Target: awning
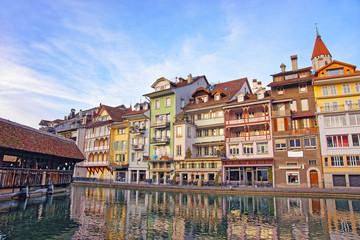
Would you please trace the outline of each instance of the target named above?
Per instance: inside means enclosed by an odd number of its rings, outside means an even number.
[[[293,118],[309,117],[314,116],[314,114],[303,114],[301,115],[296,115],[290,116]]]

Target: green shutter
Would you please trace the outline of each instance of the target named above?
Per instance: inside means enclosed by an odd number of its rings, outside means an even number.
[[[217,168],[217,163],[215,163],[215,168]]]

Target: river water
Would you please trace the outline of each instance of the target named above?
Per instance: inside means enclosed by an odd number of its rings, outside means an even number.
[[[240,195],[227,195],[131,190],[92,187],[72,186],[69,194],[46,196],[24,200],[0,201],[0,239],[337,239],[360,239],[360,199],[311,198]]]

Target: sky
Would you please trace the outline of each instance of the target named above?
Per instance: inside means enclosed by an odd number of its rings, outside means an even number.
[[[329,1],[295,0],[290,1],[240,0],[235,1],[193,0],[135,0],[63,0],[59,1],[39,0],[0,0],[0,117],[36,128],[42,119],[48,120],[63,119],[73,107],[77,111],[91,108],[102,104],[113,106],[124,104],[128,107],[146,99],[143,95],[154,90],[150,87],[154,81],[162,76],[174,82],[177,77],[181,77],[205,75],[210,83],[217,83],[247,77],[250,83],[254,78],[266,85],[272,81],[271,74],[280,72],[281,63],[287,64],[287,70],[291,70],[290,56],[297,54],[299,68],[311,67],[311,58],[316,36],[315,24],[334,60],[345,62],[360,67],[360,0]]]

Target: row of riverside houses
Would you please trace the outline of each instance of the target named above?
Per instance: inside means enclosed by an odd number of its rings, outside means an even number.
[[[150,102],[136,103],[133,108],[127,108],[123,105],[114,107],[104,105],[75,114],[73,111],[64,121],[56,120],[51,122],[42,120],[41,125],[55,124],[55,132],[68,137],[77,137],[77,142],[87,159],[77,166],[75,177],[95,180],[134,183],[214,185],[220,184],[245,185],[264,187],[326,188],[341,187],[360,187],[360,72],[356,70],[356,66],[334,60],[317,32],[312,58],[312,67],[298,68],[297,55],[291,56],[292,70],[286,72],[286,65],[280,64],[281,72],[274,74],[268,90],[258,81],[254,79],[251,86],[246,78],[210,85],[205,76],[181,78],[175,82],[162,78],[157,79],[151,86],[155,91],[144,95]],[[64,128],[64,123],[70,126]]]

